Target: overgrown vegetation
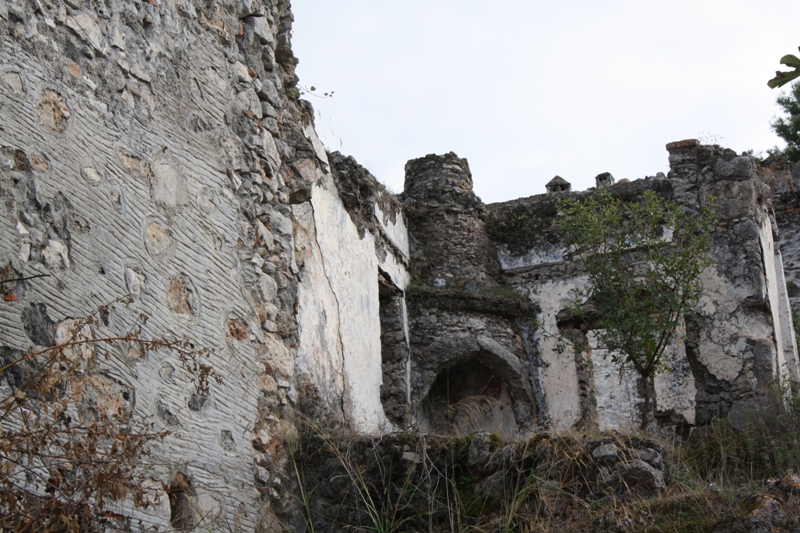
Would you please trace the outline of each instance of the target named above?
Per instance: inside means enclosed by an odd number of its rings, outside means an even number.
[[[588,329],[593,329],[600,344],[615,363],[635,369],[645,384],[641,428],[647,427],[653,397],[651,380],[655,374],[666,369],[665,354],[677,330],[682,325],[684,313],[692,309],[700,295],[699,273],[711,262],[706,255],[713,222],[713,211],[708,207],[697,213],[687,213],[683,208],[648,191],[643,192],[641,200],[626,202],[602,188],[587,198],[577,201],[562,201],[559,206],[563,214],[561,225],[571,259],[579,264],[588,277],[588,283],[577,292],[571,311]]]
[[[298,531],[449,532],[453,533],[597,531],[651,533],[750,532],[759,502],[771,497],[782,503],[783,526],[800,523],[800,488],[778,482],[789,472],[800,470],[800,399],[785,404],[778,393],[767,400],[738,430],[721,418],[708,427],[698,429],[685,441],[672,437],[646,439],[587,433],[554,435],[541,433],[521,442],[504,443],[494,434],[480,433],[457,439],[401,433],[370,439],[323,428],[309,421],[302,423],[292,456],[298,471],[298,500],[304,520]],[[663,460],[668,486],[657,496],[641,496],[634,487],[602,485],[607,467],[592,454],[601,444],[616,446],[623,461],[642,457],[641,449],[657,450]]]
[[[110,348],[115,345],[143,356],[149,351],[166,350],[176,353],[183,367],[194,376],[197,392],[208,393],[209,380],[218,380],[219,376],[201,360],[204,353],[188,341],[147,340],[142,338],[141,329],[148,319],[143,315],[129,331],[119,337],[95,337],[95,331],[116,305],[129,302],[129,296],[100,307],[87,317],[62,323],[61,335],[53,346],[25,352],[3,349],[0,370],[0,532],[27,532],[72,533],[127,529],[126,517],[117,511],[126,507],[147,508],[155,502],[158,487],[147,481],[150,444],[168,434],[133,414],[133,390],[102,373],[100,361],[112,357]]]

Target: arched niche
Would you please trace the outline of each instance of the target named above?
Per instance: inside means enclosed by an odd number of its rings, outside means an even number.
[[[535,421],[535,404],[531,398],[529,380],[519,357],[489,338],[471,339],[478,349],[454,354],[424,381],[417,397],[416,419],[420,430],[440,435],[461,436],[480,431],[492,431],[506,439],[512,439]]]

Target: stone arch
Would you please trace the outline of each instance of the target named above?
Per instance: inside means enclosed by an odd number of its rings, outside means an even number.
[[[431,357],[439,362],[420,372],[414,400],[417,423],[423,431],[451,435],[469,434],[478,431],[493,431],[508,439],[515,437],[521,430],[533,424],[536,418],[535,407],[526,368],[519,356],[489,337],[453,336],[446,341],[447,346],[430,346],[430,354],[447,354],[442,357]]]

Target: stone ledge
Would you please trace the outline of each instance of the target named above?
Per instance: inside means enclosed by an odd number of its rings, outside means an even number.
[[[507,295],[490,292],[474,293],[459,289],[449,288],[436,288],[418,284],[412,284],[406,291],[407,304],[412,307],[435,308],[446,311],[465,311],[499,316],[510,319],[531,317],[530,302],[521,295]]]

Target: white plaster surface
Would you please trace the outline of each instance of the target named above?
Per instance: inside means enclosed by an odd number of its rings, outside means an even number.
[[[377,433],[387,430],[390,425],[384,414],[380,398],[380,388],[382,379],[378,282],[378,261],[373,237],[368,231],[362,239],[338,196],[331,176],[327,174],[313,186],[312,200],[315,228],[315,238],[310,247],[319,249],[306,256],[306,265],[310,275],[303,277],[300,289],[303,298],[299,301],[298,317],[301,334],[299,353],[307,369],[315,358],[325,358],[322,338],[330,349],[333,344],[334,353],[323,364],[327,369],[315,373],[329,383],[339,363],[343,382],[342,408],[355,430],[365,433]],[[390,266],[399,278],[408,279],[397,264]],[[340,340],[341,364],[335,355],[335,340]],[[314,301],[314,295],[319,294],[318,301]]]
[[[555,429],[564,430],[570,429],[581,417],[577,371],[574,353],[569,347],[559,354],[556,348],[560,341],[557,328],[556,315],[574,300],[574,289],[587,282],[585,277],[564,280],[549,280],[532,287],[525,287],[531,298],[539,304],[541,311],[537,318],[541,332],[537,333],[543,366],[540,375],[549,416]]]
[[[344,393],[344,386],[342,345],[339,333],[340,316],[338,302],[326,274],[320,247],[313,240],[306,248],[304,258],[304,267],[298,287],[297,314],[299,340],[296,364],[298,373],[306,373],[311,376],[328,409],[343,416],[341,400]]]
[[[696,420],[696,398],[697,390],[693,373],[686,355],[685,344],[685,330],[682,323],[672,338],[665,354],[668,369],[655,375],[654,382],[657,409],[662,412],[671,410],[677,415],[681,415],[689,424],[694,424]]]
[[[376,202],[374,206],[376,216],[379,224],[392,243],[400,250],[406,260],[408,259],[410,253],[409,248],[409,238],[407,228],[405,224],[404,219],[400,213],[396,214],[394,223],[387,214],[384,214]]]
[[[790,378],[797,383],[798,371],[798,357],[790,307],[789,304],[780,252],[773,241],[773,230],[771,221],[768,217],[764,217],[759,233],[767,285],[768,297],[774,326],[774,339],[776,347],[777,361],[774,362],[777,378],[781,380]]]
[[[786,358],[783,348],[780,308],[780,303],[777,266],[775,262],[776,252],[772,234],[772,226],[768,217],[764,217],[759,229],[759,240],[761,247],[763,264],[765,275],[770,309],[772,316],[772,321],[775,326],[773,330],[776,349],[777,360],[772,362],[774,372],[776,377],[787,375],[788,371]]]
[[[619,364],[614,362],[606,349],[598,347],[598,340],[595,334],[590,331],[587,336],[591,350],[591,359],[593,367],[596,393],[596,402],[599,430],[604,431],[615,431],[630,432],[636,430],[640,424],[640,416],[637,406],[643,399],[638,391],[640,378],[633,368],[625,368]]]
[[[393,283],[401,290],[405,290],[410,282],[410,275],[403,263],[391,253],[387,253],[383,260],[379,262],[380,269],[387,273],[390,277]]]

